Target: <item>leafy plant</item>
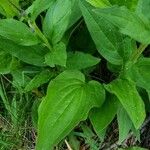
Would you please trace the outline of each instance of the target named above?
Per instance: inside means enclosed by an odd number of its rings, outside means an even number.
[[[92,126],[94,131],[90,131],[89,127],[81,126],[85,135],[91,133],[87,139],[88,143],[92,143],[91,148],[98,149],[94,146],[93,138],[91,141],[89,137],[95,133],[102,140],[111,122],[117,117],[119,129],[119,135],[118,144],[121,144],[127,137],[131,130],[137,138],[143,123],[149,110],[146,110],[145,105],[150,106],[149,99],[146,104],[145,97],[141,96],[142,90],[148,95],[150,92],[150,56],[145,54],[148,50],[150,42],[150,16],[147,12],[150,8],[150,0],[131,0],[130,2],[125,0],[63,0],[35,0],[26,10],[24,9],[28,4],[23,7],[19,1],[6,0],[0,2],[0,12],[1,16],[0,25],[0,74],[9,80],[13,89],[14,87],[20,95],[20,101],[17,100],[19,94],[13,95],[14,99],[11,101],[6,97],[7,93],[4,92],[4,83],[0,88],[0,96],[5,109],[10,117],[13,123],[17,124],[14,116],[19,119],[19,110],[21,106],[17,108],[17,104],[24,105],[21,99],[28,99],[28,96],[35,94],[34,100],[30,102],[27,100],[26,104],[30,104],[32,108],[33,121],[37,131],[36,150],[51,150],[67,137],[75,139],[73,135],[70,136],[71,131],[76,127],[80,128],[80,122],[88,120]]]

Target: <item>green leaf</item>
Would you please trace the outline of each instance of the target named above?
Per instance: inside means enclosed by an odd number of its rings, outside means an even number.
[[[30,14],[31,18],[29,18],[33,21],[36,19],[39,14],[47,9],[52,6],[52,4],[56,1],[54,0],[41,0],[43,1],[39,0],[35,0],[33,3],[26,11],[27,14]]]
[[[127,113],[124,109],[125,108],[120,108],[117,113],[117,118],[119,129],[119,144],[120,144],[126,139],[128,135],[130,130],[132,129],[132,124],[133,126],[132,122],[129,117]]]
[[[83,2],[80,2],[80,6],[82,11],[83,16],[89,31],[94,41],[99,53],[106,59],[113,64],[120,64],[122,63],[122,59],[118,53],[118,49],[120,49],[120,47],[118,45],[122,40],[123,37],[122,36],[118,31],[119,30],[107,21],[101,17],[100,17],[95,13],[91,10],[94,8],[87,4],[85,1],[81,1]]]
[[[133,12],[132,12],[125,7],[121,7],[116,6],[109,8],[99,9],[95,10],[95,12],[99,17],[103,17],[110,22],[117,26],[120,30],[120,32],[131,37],[132,38],[140,42],[145,44],[149,44],[150,42],[150,35],[149,37],[150,31],[149,24],[145,23],[138,15]],[[140,30],[140,35],[139,33]]]
[[[103,132],[111,122],[114,118],[117,113],[118,106],[119,102],[118,104],[118,100],[115,96],[111,95],[109,95],[105,98],[107,99],[105,101],[101,108],[96,108],[91,111],[90,116],[90,120],[98,136],[99,135],[101,138],[101,132]]]
[[[24,90],[27,92],[31,91],[36,88],[37,88],[43,84],[48,82],[50,79],[54,77],[54,72],[50,72],[49,70],[43,70],[43,71],[36,75],[27,85]]]
[[[9,54],[2,51],[0,51],[0,74],[6,74],[10,72],[11,68],[12,60],[12,56]]]
[[[21,60],[27,63],[39,66],[43,66],[47,65],[43,62],[45,61],[44,59],[44,55],[48,52],[47,48],[44,47],[40,45],[30,46],[24,46],[18,45],[15,43],[11,41],[4,38],[0,37],[0,49],[7,53],[11,54],[12,56],[16,57]]]
[[[65,71],[59,75],[52,81],[50,83],[48,88],[46,97],[43,100],[39,108],[39,112],[38,133],[38,137],[37,141],[36,150],[52,150],[55,145],[67,135],[68,135],[71,130],[82,120],[85,120],[91,108],[96,107],[100,107],[104,101],[105,97],[105,92],[101,84],[95,81],[91,81],[87,83],[85,83],[85,78],[83,74],[77,71]]]
[[[137,91],[135,84],[133,81],[125,79],[119,79],[115,80],[106,86],[105,84],[106,89],[111,93],[115,94],[121,103],[124,108],[127,112],[134,125],[136,129],[139,129],[144,121],[146,115],[145,112],[145,108],[144,103],[139,94]]]
[[[137,49],[136,41],[128,37],[125,37],[120,44],[121,45],[119,50],[118,48],[118,52],[119,54],[122,58],[124,62],[124,64],[128,61],[129,61],[134,51],[135,52]],[[119,46],[119,43],[118,44]]]
[[[137,6],[138,0],[109,0],[112,5],[126,6],[126,7],[130,9],[135,10],[136,6]]]
[[[149,91],[150,91],[150,85],[149,87],[150,79],[150,58],[143,58],[141,59],[135,64],[130,68],[127,71],[128,75],[133,79],[131,80],[134,80],[138,86],[144,88]]]
[[[5,12],[1,6],[0,4],[0,14],[5,16],[6,15]]]
[[[6,38],[7,39],[11,40],[20,45],[30,46],[31,45],[35,45],[39,43],[39,40],[38,39],[25,24],[20,21],[19,21],[12,19],[1,19],[0,22],[0,35]]]
[[[55,67],[55,65],[65,66],[64,67],[66,66],[67,55],[66,51],[66,47],[62,42],[58,44],[57,44],[53,47],[53,51],[46,54],[45,59],[45,63],[51,67]]]
[[[150,22],[150,14],[146,12],[148,12],[150,8],[150,1],[148,0],[139,0],[138,2],[137,11],[136,11],[138,15],[142,16],[140,17],[146,17]]]
[[[0,7],[1,7],[3,11],[2,14],[4,15],[8,18],[14,17],[14,16],[18,14],[18,10],[15,8],[16,7],[14,6],[19,7],[19,0],[0,0]]]
[[[100,61],[100,59],[95,57],[90,54],[83,53],[81,52],[77,52],[77,51],[74,53],[69,53],[68,55],[67,64],[67,68],[70,69],[80,70],[91,67],[99,63]]]
[[[79,5],[79,0],[71,0],[71,12],[68,26],[68,29],[72,26],[80,19],[82,15]]]
[[[49,9],[46,15],[43,25],[43,30],[44,34],[48,37],[53,45],[54,45],[59,42],[62,38],[64,34],[65,33],[68,26],[70,20],[71,8],[71,1],[69,0],[57,0]]]
[[[88,2],[92,5],[96,7],[100,7],[98,8],[104,7],[111,6],[110,2],[107,0],[85,0]]]

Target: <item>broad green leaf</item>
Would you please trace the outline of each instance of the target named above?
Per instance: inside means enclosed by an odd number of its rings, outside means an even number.
[[[139,129],[144,121],[145,119],[146,114],[145,113],[145,108],[144,103],[139,94],[137,91],[135,83],[133,81],[125,79],[117,79],[113,81],[109,84],[104,87],[111,93],[115,94],[121,103],[124,108],[127,112],[134,125],[136,129]]]
[[[50,79],[54,77],[54,72],[50,72],[49,70],[43,70],[43,71],[36,75],[27,85],[24,90],[27,92],[31,91],[36,88],[37,88],[43,84],[48,82]]]
[[[69,0],[57,0],[49,9],[47,12],[43,25],[43,30],[44,34],[48,37],[53,45],[54,45],[59,42],[62,38],[64,34],[65,33],[69,23],[71,11],[71,1]]]
[[[31,45],[35,45],[39,43],[39,41],[37,37],[36,37],[34,33],[32,33],[28,27],[23,23],[20,21],[19,21],[12,19],[3,19],[1,20],[0,21],[0,35],[6,38],[7,39],[11,40],[20,45],[30,46]]]
[[[119,30],[107,21],[101,17],[100,17],[95,13],[93,11],[93,7],[92,7],[87,3],[85,1],[81,1],[83,2],[80,2],[80,6],[82,11],[83,16],[89,31],[94,41],[98,51],[103,57],[113,64],[120,64],[122,63],[122,59],[118,53],[117,50],[121,48],[118,45],[118,43],[121,43],[123,37],[122,36],[118,31]]]
[[[0,51],[0,74],[6,74],[10,72],[11,68],[12,60],[12,56],[9,54],[2,51]]]
[[[59,75],[53,80],[50,83],[48,88],[46,97],[43,100],[39,108],[38,134],[36,149],[37,150],[52,150],[55,145],[62,140],[65,136],[69,134],[72,129],[82,120],[86,119],[91,108],[96,107],[100,107],[104,101],[105,97],[105,92],[101,84],[95,81],[91,81],[87,83],[85,83],[85,78],[83,74],[77,71],[65,71]]]
[[[126,6],[126,7],[130,9],[135,10],[136,6],[137,6],[138,0],[109,0],[112,5]]]
[[[110,2],[107,0],[85,0],[88,2],[92,5],[96,7],[103,8],[104,7],[111,6]]]
[[[90,54],[83,53],[81,52],[77,52],[77,51],[74,53],[69,53],[68,55],[67,64],[67,68],[70,69],[80,70],[91,67],[99,63],[100,61],[100,59],[95,57]]]
[[[44,11],[50,7],[52,6],[52,4],[56,1],[54,0],[35,0],[33,3],[26,11],[27,14],[30,14],[32,22],[33,21],[34,21],[40,13]]]
[[[150,1],[148,0],[139,0],[138,2],[137,11],[136,11],[138,15],[142,16],[140,17],[146,17],[150,22],[150,14],[146,12],[148,12],[150,8]]]
[[[60,43],[55,45],[53,48],[52,52],[47,53],[45,56],[45,63],[51,67],[55,67],[55,65],[65,66],[64,67],[66,66],[67,55],[66,51],[66,47],[62,42]]]
[[[21,60],[27,63],[39,66],[43,66],[47,65],[43,62],[45,61],[44,59],[44,55],[48,52],[47,48],[44,47],[40,45],[30,46],[24,46],[18,45],[15,43],[9,40],[5,39],[1,37],[0,38],[0,49],[7,53],[11,54],[12,56],[16,57]]]
[[[94,11],[99,17],[103,17],[107,20],[112,23],[120,29],[120,32],[131,37],[132,38],[140,42],[145,44],[149,44],[150,42],[150,35],[149,37],[150,32],[150,28],[148,24],[144,22],[143,21],[138,15],[133,12],[132,12],[125,7],[121,7],[116,6],[108,8],[94,10]]]
[[[68,29],[73,25],[80,19],[82,15],[79,5],[79,0],[71,0],[71,12],[68,26]]]
[[[120,108],[117,113],[117,118],[119,129],[119,144],[121,145],[122,142],[126,139],[128,135],[130,130],[132,129],[132,124],[133,126],[132,122],[129,117],[127,113],[124,109],[125,108]]]
[[[99,135],[101,138],[101,132],[107,128],[107,127],[111,122],[114,118],[117,113],[118,107],[118,100],[115,96],[111,95],[107,95],[109,96],[106,96],[106,99],[104,103],[101,107],[102,108],[96,108],[91,111],[90,116],[90,120],[98,136]]]
[[[127,70],[128,74],[132,79],[133,80],[135,81],[137,85],[141,87],[146,89],[146,90],[150,91],[150,83],[149,85],[150,81],[150,58],[143,58],[141,59],[135,64],[130,68]]]
[[[0,0],[0,7],[1,7],[3,11],[2,14],[4,15],[8,18],[14,17],[14,16],[18,14],[18,10],[15,8],[18,7],[19,9],[19,0]]]

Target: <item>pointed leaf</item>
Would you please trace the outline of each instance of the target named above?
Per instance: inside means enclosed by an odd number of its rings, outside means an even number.
[[[0,37],[0,49],[7,53],[11,54],[13,56],[18,58],[18,59],[23,61],[27,63],[39,66],[44,66],[47,64],[44,64],[44,55],[48,52],[47,48],[44,47],[40,45],[30,46],[24,46],[18,45],[15,43],[9,40],[7,40],[4,38]]]
[[[51,43],[55,45],[57,43],[61,40],[64,34],[65,33],[69,23],[71,11],[71,1],[69,0],[57,0],[49,9],[46,15],[43,25],[43,31],[46,36],[50,39]]]
[[[52,6],[52,4],[56,1],[54,0],[35,0],[33,3],[26,11],[27,14],[30,14],[32,22],[33,21],[34,21],[40,13]]]
[[[68,69],[72,69],[79,70],[91,67],[99,63],[100,61],[100,59],[92,56],[92,55],[80,52],[76,52],[74,53],[69,53],[68,56],[67,63],[67,67]]]
[[[150,31],[149,24],[145,23],[138,15],[133,12],[132,12],[125,7],[121,7],[115,6],[113,7],[101,9],[98,9],[94,11],[99,17],[103,17],[110,22],[117,26],[120,30],[120,32],[131,37],[132,38],[140,42],[145,44],[149,44],[150,42],[150,35],[149,37]],[[139,33],[140,30],[140,35]]]
[[[36,88],[37,88],[43,84],[48,82],[54,75],[54,73],[49,71],[50,70],[43,70],[43,71],[36,75],[27,85],[24,90],[27,92],[28,92]]]
[[[55,67],[55,65],[65,66],[64,67],[66,66],[67,55],[66,50],[66,46],[62,43],[58,43],[60,44],[55,45],[52,52],[47,53],[45,57],[45,63],[51,67]]]
[[[1,19],[0,22],[0,35],[6,38],[7,39],[11,40],[20,45],[30,46],[31,45],[35,45],[39,43],[39,40],[38,39],[25,24],[20,21],[18,21],[14,19]]]
[[[101,106],[104,100],[105,94],[105,92],[102,86],[102,85],[95,81],[90,81],[89,83],[85,83],[85,79],[83,74],[77,71],[66,71],[62,73],[52,81],[50,83],[48,88],[46,97],[43,100],[39,108],[39,112],[38,133],[38,137],[37,141],[36,150],[49,150],[53,149],[53,146],[62,140],[81,120],[85,120],[91,108]]]
[[[71,0],[71,12],[69,21],[68,28],[66,29],[68,29],[72,26],[80,19],[82,15],[79,5],[79,0]]]
[[[117,113],[118,105],[119,104],[118,101],[117,97],[116,97],[112,95],[108,95],[106,98],[105,102],[104,103],[101,108],[96,108],[91,111],[90,116],[90,120],[97,134],[101,136],[101,132],[106,129],[108,125],[109,125],[114,118]]]
[[[127,70],[128,74],[132,79],[133,80],[135,81],[137,85],[141,87],[146,89],[146,90],[150,91],[150,84],[149,86],[150,80],[150,58],[143,58],[141,59],[129,69]]]
[[[113,64],[120,64],[122,63],[122,59],[118,53],[119,52],[117,52],[119,48],[118,43],[120,43],[120,39],[121,41],[123,37],[122,36],[118,31],[119,30],[107,21],[101,17],[100,17],[95,13],[93,11],[93,7],[92,7],[87,3],[84,1],[80,1],[80,5],[83,16],[89,31],[94,41],[98,51],[103,57]]]
[[[124,108],[127,112],[134,125],[136,129],[140,128],[145,119],[146,113],[145,115],[145,110],[144,103],[136,89],[135,83],[133,81],[124,79],[119,79],[115,80],[109,84],[105,86],[107,90],[111,93],[115,94],[121,103]]]
[[[127,113],[124,109],[125,108],[120,108],[118,111],[117,115],[117,119],[119,128],[119,144],[121,145],[122,142],[126,139],[128,135],[130,130],[132,129],[132,124],[133,126],[132,122],[129,117]]]

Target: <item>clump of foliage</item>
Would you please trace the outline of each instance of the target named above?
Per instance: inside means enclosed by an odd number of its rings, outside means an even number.
[[[8,0],[0,0],[0,12],[1,16],[0,25],[0,71],[1,77],[0,90],[1,102],[0,106],[2,111],[1,118],[8,118],[9,122],[5,130],[3,128],[0,143],[4,149],[20,149],[12,144],[13,138],[19,139],[23,136],[27,136],[26,130],[21,128],[24,124],[28,124],[27,132],[37,131],[35,150],[51,150],[55,147],[59,148],[58,144],[64,146],[61,142],[65,139],[69,139],[70,145],[75,149],[79,149],[78,137],[85,139],[84,143],[89,145],[91,149],[100,149],[100,144],[104,139],[107,130],[111,122],[116,118],[118,123],[119,133],[118,146],[128,137],[130,131],[140,142],[140,130],[146,118],[146,114],[149,113],[150,107],[149,97],[150,93],[150,60],[147,47],[150,45],[150,15],[148,12],[150,8],[150,0],[98,0],[40,0],[30,1]],[[31,139],[24,138],[22,143],[16,140],[17,145],[24,146],[26,142],[28,146],[35,147],[27,140],[34,140],[35,136]],[[31,121],[31,115],[34,127],[29,128]],[[7,135],[9,130],[13,133],[11,136]],[[96,136],[99,140],[92,139]],[[65,140],[67,147],[68,142]]]

